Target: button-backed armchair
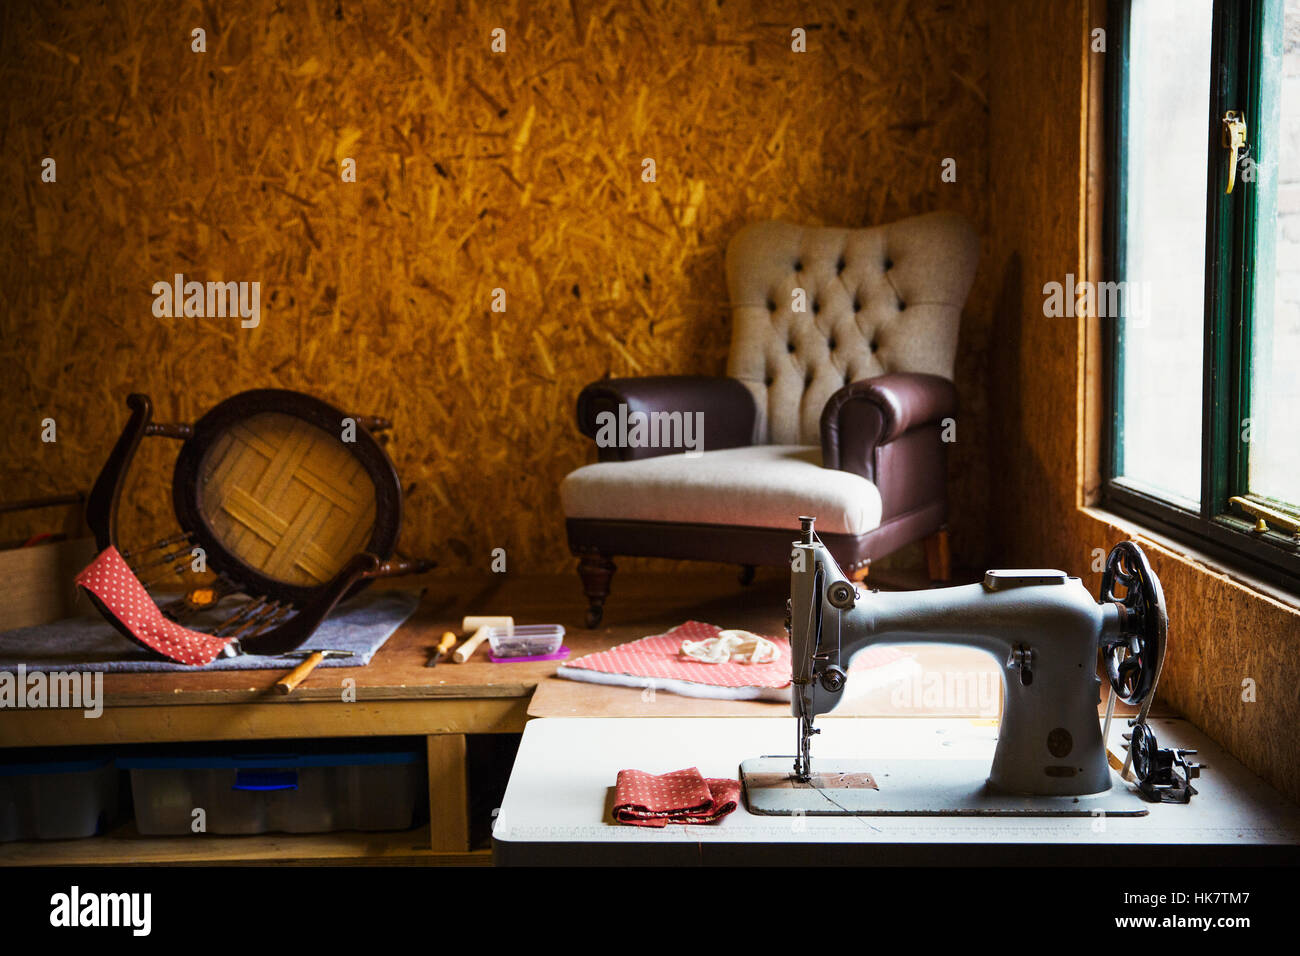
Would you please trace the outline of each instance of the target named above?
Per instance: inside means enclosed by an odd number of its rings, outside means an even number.
[[[969,223],[953,213],[933,213],[874,228],[802,227],[772,220],[747,225],[730,241],[725,259],[734,326],[726,375],[606,379],[587,386],[577,399],[580,432],[597,440],[599,461],[567,474],[560,488],[569,541],[589,603],[587,626],[599,625],[618,555],[733,562],[742,565],[742,583],[752,578],[754,566],[788,562],[800,514],[816,515],[819,534],[841,565],[861,580],[872,559],[924,538],[929,572],[934,580],[948,580],[946,448],[958,401],[952,380],[961,312],[975,273],[979,241]],[[643,413],[641,433],[629,427]],[[688,429],[701,420],[702,437]]]

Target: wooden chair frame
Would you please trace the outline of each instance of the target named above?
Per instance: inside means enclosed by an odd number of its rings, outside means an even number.
[[[436,564],[427,560],[391,560],[400,527],[402,492],[394,467],[372,434],[392,427],[386,419],[373,416],[348,415],[319,399],[289,390],[260,389],[241,393],[218,404],[194,424],[153,423],[153,403],[147,395],[133,392],[125,401],[132,412],[87,498],[87,521],[100,550],[116,546],[125,559],[183,544],[183,549],[154,560],[152,564],[167,564],[183,554],[186,560],[172,570],[183,568],[193,545],[204,549],[209,567],[218,574],[213,603],[232,593],[244,592],[255,599],[212,633],[237,638],[242,652],[270,655],[285,653],[302,645],[340,601],[361,591],[375,578],[425,572]],[[200,464],[211,443],[230,426],[253,415],[267,412],[281,413],[302,419],[332,434],[349,417],[357,424],[352,450],[374,484],[376,493],[376,521],[366,548],[349,558],[331,580],[316,586],[292,584],[270,577],[232,555],[214,532],[202,509],[197,483]],[[142,438],[156,436],[183,441],[173,474],[173,506],[183,532],[132,553],[119,547],[117,528],[121,494]],[[135,640],[123,623],[91,595],[92,602],[126,637]],[[162,609],[174,618],[187,605],[181,604]]]

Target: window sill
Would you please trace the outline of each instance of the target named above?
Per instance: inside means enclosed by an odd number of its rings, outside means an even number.
[[[1214,576],[1225,578],[1257,594],[1260,598],[1271,602],[1294,614],[1300,615],[1300,596],[1249,574],[1197,549],[1183,541],[1154,530],[1138,521],[1095,506],[1082,506],[1079,510],[1087,517],[1115,528],[1136,538],[1144,539]]]

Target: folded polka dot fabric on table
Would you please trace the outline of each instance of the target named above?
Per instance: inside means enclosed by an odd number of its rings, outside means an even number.
[[[681,655],[682,641],[704,641],[717,637],[722,629],[714,625],[697,621],[688,621],[665,633],[643,638],[566,662],[563,671],[585,670],[650,678],[674,679],[698,684],[732,688],[753,686],[779,688],[788,686],[791,681],[791,654],[789,642],[785,637],[770,638],[778,650],[776,660],[763,664],[735,663],[708,664]]]
[[[76,578],[76,584],[94,596],[118,623],[126,636],[174,661],[189,665],[205,665],[212,662],[232,639],[213,636],[184,627],[166,618],[116,548],[110,545],[95,558]]]
[[[619,771],[616,783],[613,814],[616,821],[627,824],[661,828],[670,823],[697,824],[715,823],[737,808],[741,786],[738,780],[723,778],[704,778],[697,768],[693,767],[659,775],[633,769]]]

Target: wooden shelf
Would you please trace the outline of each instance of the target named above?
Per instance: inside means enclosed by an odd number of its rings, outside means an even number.
[[[429,826],[399,832],[343,832],[312,834],[270,834],[243,836],[201,835],[167,837],[141,836],[130,822],[103,835],[77,840],[26,841],[0,844],[0,866],[139,865],[169,864],[292,865],[420,865],[491,866],[491,850],[450,853],[432,851]]]

